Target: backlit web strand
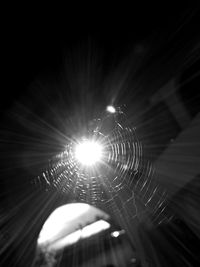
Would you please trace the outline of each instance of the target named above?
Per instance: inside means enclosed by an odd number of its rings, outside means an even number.
[[[117,116],[112,114],[101,119],[95,120],[90,127],[89,138],[93,140],[99,140],[103,147],[103,155],[101,160],[97,165],[89,166],[82,166],[76,157],[74,148],[76,142],[71,142],[67,144],[63,152],[50,159],[47,166],[41,175],[36,178],[38,184],[45,184],[46,190],[52,190],[53,187],[59,193],[68,195],[73,200],[84,202],[100,207],[105,206],[110,209],[114,209],[113,205],[120,209],[124,209],[125,206],[132,206],[131,213],[129,210],[129,216],[135,216],[139,213],[144,213],[150,210],[154,221],[159,222],[165,219],[164,213],[166,204],[165,202],[166,196],[166,192],[156,184],[154,177],[154,170],[152,166],[149,162],[145,162],[142,153],[142,145],[136,134],[136,129],[129,126],[125,123],[122,124],[120,118],[122,113],[118,112]]]

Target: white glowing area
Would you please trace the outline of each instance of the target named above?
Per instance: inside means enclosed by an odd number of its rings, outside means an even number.
[[[69,231],[69,233],[74,231],[74,225],[75,223],[78,219],[83,220],[84,216],[88,213],[90,209],[89,205],[84,204],[80,203],[82,204],[69,204],[65,206],[62,206],[58,208],[53,212],[45,223],[43,227],[39,237],[38,242],[40,244],[47,242],[52,242],[52,240],[59,238],[63,235],[63,229],[67,229],[67,234]]]
[[[111,113],[115,113],[116,111],[115,107],[110,105],[109,106],[108,105],[106,109],[107,111],[107,112]]]
[[[110,228],[110,223],[107,223],[109,222],[103,220],[99,220],[91,224],[84,227],[84,228],[77,230],[76,231],[57,241],[49,246],[49,249],[52,250],[59,250],[63,248],[64,247],[72,245],[76,243],[80,240],[91,237],[92,236],[97,234]]]
[[[75,148],[75,156],[78,161],[83,165],[89,166],[93,165],[101,160],[102,156],[103,148],[101,144],[96,141],[85,140],[82,142],[77,144]]]
[[[115,231],[111,233],[111,236],[116,238],[123,234],[125,234],[125,230],[121,230],[119,231]]]
[[[87,204],[83,203],[70,203],[62,206],[56,209],[48,218],[44,224],[39,235],[37,242],[38,246],[42,248],[42,247],[50,251],[53,250],[58,250],[76,243],[77,242],[82,239],[84,239],[97,234],[100,232],[110,228],[110,223],[107,221],[111,218],[107,213],[97,208]]]

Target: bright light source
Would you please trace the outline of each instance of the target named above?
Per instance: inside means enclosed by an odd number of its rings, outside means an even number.
[[[111,233],[111,236],[116,238],[121,235],[125,233],[125,231],[123,230],[119,230],[121,231],[115,231]]]
[[[75,149],[75,156],[76,158],[81,164],[89,166],[92,165],[101,160],[102,154],[102,145],[95,141],[92,141],[86,140],[78,144],[77,145]]]
[[[115,113],[116,111],[115,107],[113,106],[107,106],[107,109],[106,107],[107,112],[111,113]]]
[[[120,233],[119,231],[115,231],[111,233],[111,236],[113,237],[117,237],[121,234]]]

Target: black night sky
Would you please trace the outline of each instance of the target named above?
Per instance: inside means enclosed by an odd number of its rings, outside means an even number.
[[[120,15],[113,9],[111,14],[105,7],[105,12],[98,12],[83,15],[78,12],[72,11],[71,15],[67,14],[57,18],[56,14],[48,14],[46,19],[40,14],[35,19],[33,14],[28,14],[18,18],[14,17],[7,26],[4,31],[3,38],[3,57],[5,61],[3,66],[6,76],[4,74],[5,82],[4,93],[9,92],[9,97],[1,99],[1,109],[6,109],[12,105],[14,100],[19,98],[23,93],[27,91],[28,86],[39,76],[49,76],[56,75],[62,69],[66,57],[73,52],[76,54],[82,48],[82,55],[84,50],[90,50],[89,46],[97,50],[96,55],[103,57],[103,68],[109,71],[113,71],[111,66],[121,62],[124,58],[129,56],[135,49],[135,53],[143,53],[147,48],[154,58],[149,60],[159,60],[155,57],[159,57],[167,56],[170,51],[175,54],[182,48],[184,43],[188,41],[188,49],[190,49],[190,42],[194,41],[198,36],[198,6],[186,4],[180,6],[163,4],[157,5],[147,5],[145,9],[142,4],[133,6],[132,9],[128,12],[122,8]],[[146,55],[145,59],[150,57],[150,55]],[[155,50],[160,53],[158,55]]]
[[[174,138],[180,129],[174,122],[173,128],[161,136],[155,133],[163,124],[167,125],[167,120],[165,116],[161,117],[162,122],[151,124],[152,117],[160,112],[159,107],[148,112],[148,105],[152,95],[164,84],[173,77],[182,73],[181,82],[193,73],[199,73],[199,6],[187,3],[175,6],[168,3],[156,5],[134,5],[128,9],[103,6],[95,8],[95,12],[66,8],[63,15],[55,11],[51,13],[39,14],[28,12],[22,16],[10,14],[10,19],[1,35],[3,47],[1,51],[3,58],[1,62],[3,73],[1,87],[0,110],[1,125],[0,134],[0,192],[2,227],[0,239],[0,248],[8,240],[6,247],[2,251],[2,266],[27,266],[34,254],[34,243],[42,223],[51,210],[68,198],[60,200],[59,195],[54,198],[44,214],[38,214],[38,210],[33,207],[39,206],[38,199],[42,198],[42,192],[34,187],[32,180],[40,172],[48,158],[63,149],[64,134],[71,136],[73,129],[70,128],[78,107],[87,106],[86,118],[98,117],[108,104],[126,105],[128,120],[139,128],[138,133],[143,141],[147,146],[147,154],[153,160],[162,152],[151,147],[166,147],[170,139]],[[194,117],[199,111],[199,95],[194,88],[199,82],[199,76],[194,82],[189,91],[187,87],[183,89],[182,97]],[[190,64],[194,66],[194,70],[185,71]],[[79,110],[78,115],[83,111]]]

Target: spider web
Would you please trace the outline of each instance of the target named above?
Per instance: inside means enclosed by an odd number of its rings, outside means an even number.
[[[74,148],[76,141],[72,141],[67,144],[64,151],[49,160],[47,165],[43,172],[35,179],[35,183],[46,190],[56,190],[58,193],[66,195],[74,201],[84,202],[107,210],[112,213],[120,211],[126,211],[127,216],[131,217],[140,216],[144,214],[150,214],[152,221],[159,224],[164,221],[169,221],[170,217],[165,212],[167,204],[167,194],[165,190],[159,186],[155,179],[156,173],[151,163],[144,158],[142,145],[137,136],[135,128],[130,126],[126,119],[126,115],[118,108],[116,114],[106,114],[100,119],[95,119],[89,124],[88,137],[100,141],[103,145],[105,150],[103,161],[99,163],[95,167],[90,169],[82,167],[77,161],[74,154]]]

